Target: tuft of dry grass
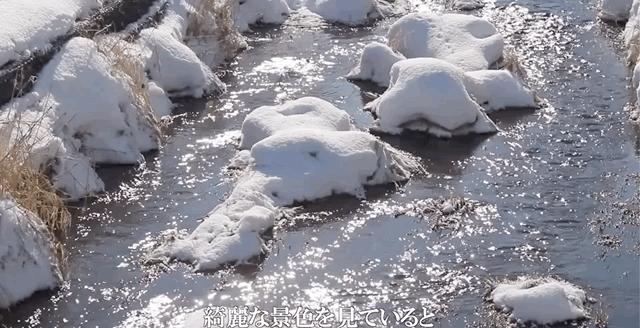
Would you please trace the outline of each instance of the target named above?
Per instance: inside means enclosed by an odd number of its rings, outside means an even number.
[[[140,53],[134,44],[128,42],[116,36],[99,38],[96,43],[100,52],[105,55],[110,62],[113,74],[125,81],[131,92],[135,107],[138,111],[141,118],[145,119],[148,125],[154,132],[158,139],[162,136],[161,130],[162,124],[155,114],[151,105],[150,97],[148,87],[148,81],[143,60]]]
[[[34,137],[39,121],[28,123],[14,121],[10,122],[0,122],[0,126],[5,124],[8,128],[28,125],[26,129],[22,130],[18,133],[13,133],[14,138],[4,138],[0,143],[0,195],[10,195],[19,205],[40,217],[52,234],[64,233],[70,222],[70,214],[63,200],[56,191],[45,172],[33,167],[29,161],[29,157],[33,152],[34,145],[39,141]],[[11,119],[20,120],[17,117]]]
[[[223,44],[223,49],[234,51],[245,46],[243,37],[235,27],[234,16],[234,12],[235,8],[234,3],[235,0],[200,0],[190,14],[188,20],[187,32],[186,33],[188,37],[196,38],[201,37],[214,37]]]

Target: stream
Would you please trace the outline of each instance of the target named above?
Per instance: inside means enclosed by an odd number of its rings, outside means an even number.
[[[296,13],[281,27],[262,27],[247,35],[250,46],[223,70],[228,92],[215,100],[181,100],[163,147],[139,167],[104,167],[99,170],[107,185],[108,193],[74,206],[72,228],[66,240],[68,282],[59,292],[39,293],[10,311],[0,312],[0,327],[151,327],[178,326],[183,314],[211,305],[272,307],[289,306],[371,309],[424,308],[433,327],[493,327],[508,326],[483,299],[492,282],[519,276],[555,276],[583,287],[594,301],[590,306],[593,319],[578,324],[591,328],[606,320],[609,327],[629,328],[638,326],[640,285],[640,192],[640,130],[629,118],[628,72],[619,38],[622,27],[610,26],[596,20],[596,0],[499,0],[476,13],[495,23],[529,75],[528,82],[546,102],[542,110],[513,110],[492,115],[501,131],[498,135],[443,140],[422,135],[380,136],[387,142],[419,157],[427,172],[402,185],[369,188],[365,201],[341,195],[303,206],[292,217],[277,223],[269,252],[260,265],[226,269],[211,273],[194,273],[188,264],[144,265],[145,255],[172,231],[192,231],[209,211],[222,202],[234,184],[233,173],[225,168],[236,153],[242,120],[251,109],[305,96],[318,96],[347,111],[361,129],[369,126],[373,119],[363,110],[367,95],[343,77],[355,66],[361,50],[369,42],[382,40],[395,16],[368,27],[353,28],[333,25]],[[449,223],[398,213],[421,200],[460,197],[475,211]],[[414,0],[418,6],[441,11],[439,4]]]

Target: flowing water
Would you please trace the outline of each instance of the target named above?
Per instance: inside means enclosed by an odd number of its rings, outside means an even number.
[[[609,327],[638,327],[640,250],[638,185],[640,136],[625,107],[629,98],[628,75],[617,38],[622,28],[607,26],[596,21],[595,1],[525,0],[508,5],[500,1],[476,13],[495,22],[528,72],[530,83],[547,102],[541,111],[510,111],[493,116],[502,131],[494,136],[440,140],[420,135],[382,138],[393,145],[420,157],[427,172],[402,185],[370,188],[366,201],[340,195],[308,205],[277,224],[269,253],[259,266],[228,269],[206,274],[193,272],[188,265],[145,266],[144,255],[170,231],[192,231],[209,211],[222,202],[233,185],[233,175],[225,168],[235,153],[242,119],[253,108],[305,96],[319,96],[349,112],[360,127],[368,126],[372,119],[362,111],[367,95],[342,77],[355,65],[360,50],[370,41],[381,40],[394,17],[370,27],[354,28],[332,26],[295,14],[284,26],[263,28],[248,35],[251,47],[232,62],[224,77],[230,91],[215,101],[183,101],[162,150],[148,156],[146,165],[136,168],[111,167],[100,169],[110,192],[78,207],[67,242],[68,284],[57,293],[40,293],[11,310],[0,314],[0,323],[10,327],[32,326],[53,327],[157,327],[179,322],[182,314],[211,305],[272,307],[295,306],[392,310],[415,306],[433,327],[496,327],[507,322],[482,300],[491,282],[523,275],[559,277],[583,287],[594,301],[589,307],[593,319],[578,324],[590,328],[608,320]],[[467,213],[454,213],[448,216],[416,215],[416,208],[438,207],[438,199],[461,198]],[[436,10],[440,6],[423,4]]]

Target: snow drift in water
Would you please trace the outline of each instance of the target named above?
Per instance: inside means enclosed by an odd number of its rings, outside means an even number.
[[[262,24],[281,24],[286,20],[290,13],[290,9],[286,1],[282,0],[246,0],[244,1],[240,1],[235,10],[235,24],[240,31],[247,31],[250,29],[250,25],[261,23]]]
[[[244,127],[254,126],[257,117],[266,117],[267,124],[257,134],[253,129],[243,128],[243,141],[247,147],[251,146],[248,166],[242,174],[228,199],[212,211],[198,228],[188,237],[170,242],[160,247],[150,255],[150,259],[159,260],[169,258],[195,263],[197,270],[212,270],[229,263],[244,263],[264,253],[265,247],[262,235],[270,229],[282,212],[281,207],[304,201],[312,201],[335,194],[347,194],[364,197],[366,186],[403,181],[408,179],[412,171],[420,167],[413,159],[367,133],[355,131],[342,111],[319,99],[304,98],[281,106],[261,107],[258,115],[247,117]],[[292,115],[282,114],[291,111]]]
[[[544,279],[526,279],[522,278],[514,282],[507,282],[497,285],[490,295],[490,299],[494,304],[505,312],[509,312],[512,319],[522,322],[533,322],[539,324],[550,324],[570,320],[586,318],[586,312],[585,308],[586,296],[585,292],[579,288],[569,283],[550,278]]]
[[[362,53],[357,67],[352,70],[348,75],[347,78],[355,80],[366,80],[374,82],[380,86],[387,87],[389,86],[391,67],[397,62],[407,58],[396,52],[386,45],[378,42],[372,42],[365,47]]]
[[[487,116],[482,109],[471,97],[465,87],[465,77],[464,72],[455,66],[439,59],[427,58],[416,58],[401,61],[392,66],[390,88],[379,98],[374,101],[370,106],[377,117],[378,129],[386,133],[399,134],[405,129],[410,130],[423,131],[439,137],[449,137],[474,133],[491,133],[497,131],[497,127]]]
[[[306,0],[305,3],[308,9],[322,17],[327,21],[340,23],[350,25],[360,25],[382,17],[382,13],[379,7],[377,0],[351,0],[347,1],[341,0]]]
[[[37,291],[55,288],[59,285],[62,279],[53,248],[52,239],[45,226],[38,217],[22,208],[12,200],[0,195],[0,308],[6,308],[28,297]]]
[[[504,45],[503,37],[499,34],[494,26],[487,20],[469,15],[455,14],[412,13],[401,18],[391,26],[387,36],[390,47],[408,58],[425,57],[431,57],[441,59],[458,66],[467,71],[486,69],[502,57]]]
[[[350,120],[350,116],[345,112],[337,108],[330,103],[321,99],[312,97],[305,97],[296,100],[287,102],[281,105],[260,107],[251,112],[245,119],[242,126],[242,135],[240,148],[245,149],[249,149],[256,143],[278,132],[288,129],[312,129],[334,131],[344,131],[353,130]]]

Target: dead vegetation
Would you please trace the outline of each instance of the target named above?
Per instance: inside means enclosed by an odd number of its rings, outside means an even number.
[[[133,104],[140,114],[139,117],[145,120],[147,124],[153,131],[156,137],[160,138],[162,135],[161,129],[163,125],[160,120],[154,113],[151,103],[148,84],[148,79],[146,74],[144,62],[135,44],[126,41],[116,35],[99,38],[96,41],[97,45],[100,52],[105,55],[110,62],[113,75],[125,81],[131,93],[133,100]]]
[[[12,121],[6,122],[0,121],[0,126],[11,138],[5,135],[0,143],[0,195],[4,196],[8,195],[24,208],[38,215],[52,233],[63,233],[69,224],[70,215],[63,200],[57,193],[45,172],[38,168],[34,168],[29,161],[29,157],[33,152],[33,148],[38,142],[35,132],[41,122],[17,122],[18,118],[12,118]],[[21,127],[19,132],[15,131],[18,127]],[[27,126],[26,130],[21,128]]]
[[[245,47],[244,39],[235,27],[234,18],[234,13],[235,9],[234,0],[201,0],[189,15],[186,35],[190,38],[206,38],[213,37],[222,44],[222,50],[233,53],[226,53],[224,57],[230,57],[238,49]]]

